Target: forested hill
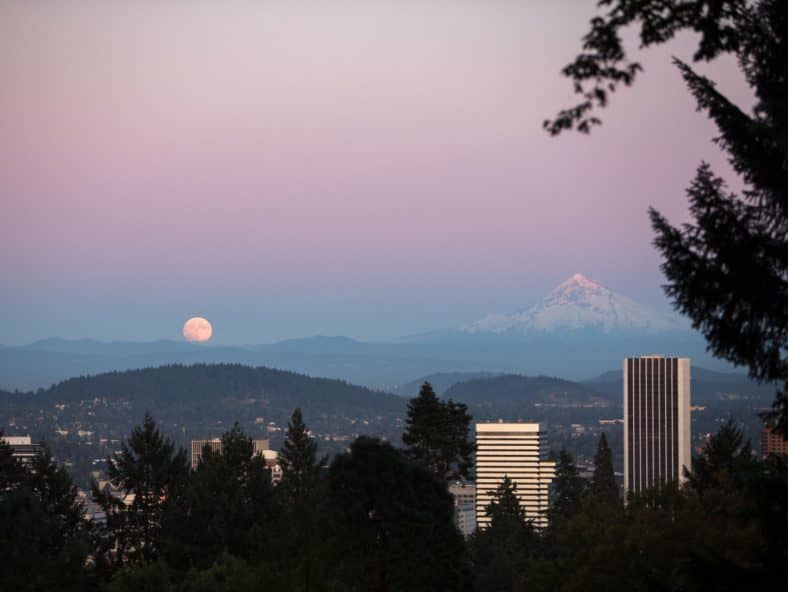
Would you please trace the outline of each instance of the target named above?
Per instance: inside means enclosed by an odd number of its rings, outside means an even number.
[[[368,434],[399,441],[407,402],[404,398],[332,379],[314,378],[286,371],[235,364],[198,364],[188,366],[174,365],[106,373],[70,379],[34,393],[0,393],[0,423],[7,435],[30,435],[51,445],[56,458],[71,463],[71,470],[81,484],[87,483],[89,471],[103,466],[99,461],[115,451],[134,426],[140,424],[146,412],[150,412],[166,434],[185,447],[193,439],[219,436],[238,422],[250,437],[271,439],[272,448],[280,447],[285,427],[294,409],[299,406],[325,454],[340,451],[357,435]]]
[[[315,378],[291,372],[264,367],[251,367],[238,364],[198,364],[194,365],[171,365],[118,372],[112,372],[66,380],[40,392],[37,396],[61,402],[85,400],[95,398],[120,399],[157,406],[178,403],[194,403],[217,402],[228,399],[237,400],[263,399],[272,404],[290,407],[298,405],[316,412],[324,412],[331,409],[398,411],[403,407],[400,398],[335,379]]]
[[[590,404],[607,401],[608,397],[585,385],[557,378],[542,376],[534,377],[510,374],[470,380],[454,384],[446,391],[444,396],[467,404],[471,406],[518,407],[536,404],[575,405]]]

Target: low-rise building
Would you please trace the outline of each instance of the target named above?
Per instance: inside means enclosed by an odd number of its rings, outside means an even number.
[[[784,456],[788,456],[788,439],[777,433],[770,426],[764,426],[761,433],[761,452],[764,459],[771,455]]]
[[[467,537],[471,535],[476,528],[476,516],[475,512],[476,494],[476,486],[472,483],[462,483],[459,482],[450,484],[449,491],[452,496],[454,504],[454,513],[455,523],[462,534]]]
[[[0,440],[11,447],[12,451],[12,456],[24,464],[30,464],[34,456],[41,448],[40,444],[32,442],[31,438],[28,434],[27,436],[1,436]]]

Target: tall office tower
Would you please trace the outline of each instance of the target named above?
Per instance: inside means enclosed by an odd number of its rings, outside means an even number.
[[[488,527],[490,519],[486,514],[486,509],[492,499],[494,491],[507,475],[516,486],[516,494],[528,520],[532,520],[535,527],[542,528],[547,526],[547,512],[549,505],[549,487],[555,473],[555,462],[547,460],[548,446],[546,432],[543,425],[536,423],[476,423],[476,523],[479,529]]]
[[[676,480],[683,481],[683,467],[691,468],[690,425],[690,359],[653,355],[625,359],[623,366],[624,446],[624,491],[641,492],[650,487]]]

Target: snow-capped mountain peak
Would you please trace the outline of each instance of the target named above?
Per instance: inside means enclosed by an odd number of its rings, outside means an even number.
[[[608,333],[622,331],[638,331],[657,332],[684,329],[679,319],[671,315],[666,315],[618,294],[601,284],[589,279],[580,273],[576,273],[553,289],[542,301],[523,311],[511,314],[493,314],[462,328],[463,332],[475,334],[488,333],[550,333],[591,329]]]
[[[610,290],[602,285],[587,278],[580,273],[576,273],[553,289],[547,298],[570,300],[581,298],[586,298],[606,294],[613,294]]]

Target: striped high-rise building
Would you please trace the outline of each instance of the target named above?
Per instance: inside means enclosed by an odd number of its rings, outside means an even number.
[[[641,492],[650,487],[676,480],[683,481],[683,467],[691,468],[690,423],[690,360],[686,358],[667,357],[655,355],[624,359],[623,368],[624,448],[624,491]]]
[[[200,461],[204,447],[207,446],[215,453],[221,453],[222,449],[222,440],[219,438],[214,438],[210,439],[191,440],[191,465],[192,469],[196,469]],[[253,454],[256,455],[264,456],[264,452],[270,448],[270,441],[267,439],[253,439]]]
[[[538,528],[546,527],[550,488],[555,472],[555,463],[547,459],[548,450],[547,435],[543,425],[536,423],[476,423],[476,522],[478,529],[489,526],[489,518],[486,514],[486,509],[492,499],[494,491],[507,475],[516,486],[516,494],[527,518]]]

